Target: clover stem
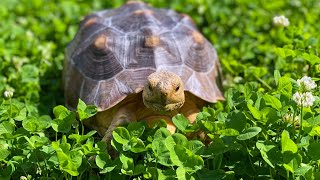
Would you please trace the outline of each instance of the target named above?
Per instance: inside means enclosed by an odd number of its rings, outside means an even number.
[[[297,132],[296,131],[295,123],[296,111],[294,111],[292,117],[292,126],[293,132]],[[299,137],[300,136],[296,137],[299,138]]]
[[[84,126],[82,121],[80,121],[81,123],[82,130],[82,134],[80,135],[84,135]]]
[[[223,157],[223,155],[221,154],[217,156],[219,157],[219,163],[217,169],[220,169]]]
[[[28,176],[28,174],[23,167],[21,167],[26,177]],[[7,163],[7,162],[6,161],[6,163]]]
[[[248,156],[250,163],[251,166],[254,172],[256,171],[253,165],[253,163],[250,155],[249,150],[246,143],[244,143],[247,150]]]
[[[79,135],[80,132],[79,127],[77,124],[75,127],[75,132]]]
[[[300,114],[300,118],[299,122],[300,120],[299,125],[299,135],[298,137],[301,141],[302,136],[301,138],[302,134],[301,135],[302,128],[302,124],[303,112],[303,108],[301,105]]]
[[[157,168],[158,163],[156,157],[155,159],[155,166],[156,170]],[[155,179],[154,175],[153,177],[153,180]]]
[[[66,180],[68,180],[69,179],[66,172],[64,172],[64,176]]]
[[[262,134],[266,141],[267,139],[268,141],[268,137],[263,131]]]
[[[209,162],[209,158],[205,160],[206,162],[207,169],[210,169]],[[213,169],[215,169],[215,165],[214,162],[215,156],[213,159]]]
[[[272,172],[271,166],[270,168],[269,166],[270,175],[270,179],[273,179]]]
[[[271,88],[265,81],[260,78],[257,78],[260,82],[270,90],[272,90],[272,86]]]
[[[9,98],[10,104],[10,116],[12,119],[12,101],[11,97]]]
[[[50,176],[48,174],[49,171],[48,168],[47,160],[45,159],[44,161],[46,173],[46,177]]]

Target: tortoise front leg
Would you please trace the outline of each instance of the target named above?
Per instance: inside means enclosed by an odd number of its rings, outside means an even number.
[[[147,124],[149,128],[153,127],[158,121],[162,119],[166,121],[167,125],[167,129],[169,130],[171,134],[174,134],[176,130],[176,128],[172,121],[172,119],[170,117],[161,115],[157,115],[153,116],[150,116],[143,119]]]
[[[195,103],[195,102],[187,100],[186,101],[184,104],[181,108],[179,112],[185,116],[189,121],[190,124],[192,124],[196,122],[196,118],[197,114],[201,111],[200,110]]]
[[[103,139],[102,140],[107,143],[111,141],[112,137],[112,133],[115,128],[122,125],[135,121],[136,121],[136,103],[130,103],[119,108],[117,112],[115,114],[107,130],[104,135]]]
[[[186,101],[184,105],[180,110],[180,113],[184,115],[189,121],[190,124],[194,124],[196,122],[196,118],[200,110],[196,104],[195,101]],[[196,138],[205,142],[207,141],[207,137],[204,131],[201,130],[194,133],[187,134],[187,137],[190,139]]]

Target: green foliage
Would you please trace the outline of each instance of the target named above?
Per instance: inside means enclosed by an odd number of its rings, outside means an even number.
[[[75,120],[75,113],[70,111],[65,107],[61,105],[57,106],[53,109],[54,116],[55,114],[56,119],[53,120],[52,124],[52,128],[57,132],[61,132],[66,133],[70,131],[71,127]]]
[[[0,96],[0,179],[77,179],[104,179],[271,179],[319,179],[320,143],[319,145],[320,127],[319,87],[314,90],[315,101],[311,107],[300,107],[292,100],[293,94],[299,90],[296,80],[307,74],[318,83],[320,72],[320,26],[318,22],[320,4],[318,0],[300,1],[283,0],[261,1],[237,0],[214,1],[204,0],[145,0],[155,7],[169,8],[190,15],[199,29],[215,47],[221,61],[224,78],[223,82],[226,101],[204,107],[198,115],[194,124],[189,124],[187,118],[179,114],[171,119],[177,128],[177,133],[172,134],[166,129],[163,121],[153,128],[148,128],[143,122],[134,122],[125,127],[119,127],[114,130],[111,144],[107,144],[93,131],[87,131],[83,125],[83,120],[90,118],[97,113],[97,108],[79,100],[77,111],[72,111],[63,106],[63,95],[61,78],[65,48],[77,31],[79,21],[86,15],[92,12],[108,8],[120,7],[125,1],[80,1],[2,0],[0,4],[0,72],[0,93],[7,91],[13,92],[13,97]],[[274,26],[271,18],[281,14],[285,15],[291,23],[288,27]]]
[[[87,106],[81,99],[79,99],[78,106],[77,105],[77,110],[79,117],[80,121],[84,121],[82,120],[87,119],[93,116],[98,112],[97,107],[96,107],[92,105]]]

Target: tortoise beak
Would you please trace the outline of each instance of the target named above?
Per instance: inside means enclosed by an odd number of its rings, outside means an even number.
[[[184,102],[184,101],[180,102],[167,104],[164,106],[164,108],[166,111],[170,111],[181,108],[183,106]]]
[[[177,102],[173,103],[171,102],[166,103],[156,102],[144,101],[145,106],[152,109],[156,111],[164,112],[168,112],[178,109],[182,107],[184,103],[184,101]]]

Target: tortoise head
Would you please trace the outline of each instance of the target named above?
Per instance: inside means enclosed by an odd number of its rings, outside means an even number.
[[[153,73],[148,76],[147,81],[144,87],[142,95],[143,95],[143,101],[146,107],[153,109],[155,111],[166,112],[178,109],[182,107],[185,101],[184,89],[184,85],[180,77],[174,73],[166,71],[159,71]]]

